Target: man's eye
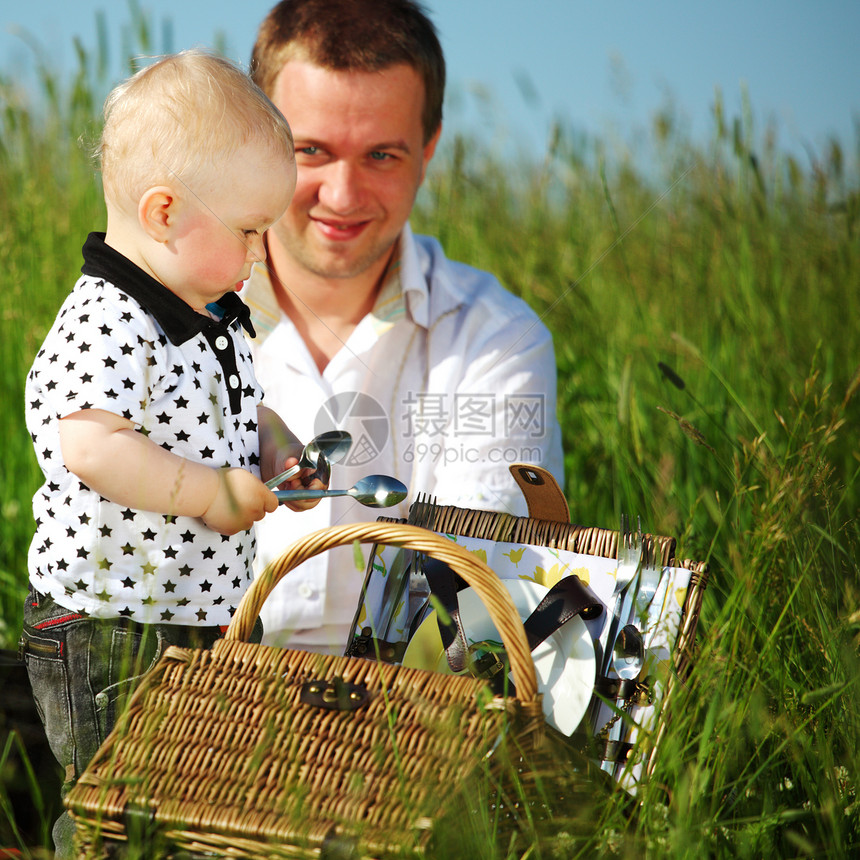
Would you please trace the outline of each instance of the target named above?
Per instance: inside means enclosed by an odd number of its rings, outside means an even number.
[[[304,146],[306,147],[301,147],[298,151],[305,155],[313,156],[319,153],[319,148],[315,146]]]
[[[390,154],[390,153],[378,151],[370,152],[370,158],[376,161],[384,161],[388,160],[393,157]]]

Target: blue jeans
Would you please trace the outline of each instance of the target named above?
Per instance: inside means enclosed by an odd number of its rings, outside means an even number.
[[[37,709],[53,753],[64,771],[63,797],[78,778],[112,729],[124,703],[137,685],[170,645],[207,650],[224,634],[219,627],[188,627],[173,625],[143,625],[124,619],[95,619],[69,610],[31,589],[25,602],[23,631],[20,648],[28,673]],[[65,814],[54,824],[54,840],[58,858],[72,857],[73,821]],[[262,636],[262,626],[258,620],[251,641],[259,642]]]

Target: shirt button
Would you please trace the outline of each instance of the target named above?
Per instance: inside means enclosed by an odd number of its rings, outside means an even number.
[[[95,702],[96,706],[100,709],[106,708],[109,702],[109,697],[107,693],[101,692],[95,695]]]
[[[239,387],[240,381],[237,375],[234,374],[229,377],[228,382],[230,388],[235,389]]]
[[[314,596],[314,591],[311,585],[306,582],[304,582],[298,585],[297,591],[300,597],[304,599],[309,599]]]
[[[229,343],[228,338],[223,335],[216,337],[215,345],[218,350],[224,350],[228,347]]]

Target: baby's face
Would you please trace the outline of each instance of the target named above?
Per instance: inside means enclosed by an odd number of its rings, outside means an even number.
[[[296,182],[295,162],[278,158],[265,147],[252,143],[242,147],[227,162],[207,171],[206,181],[201,181],[200,187],[180,186],[177,190],[180,200],[176,210],[171,242],[172,252],[158,275],[168,288],[197,310],[202,311],[208,303],[216,301],[226,293],[240,289],[249,275],[254,262],[265,260],[263,233],[284,213],[294,193]]]

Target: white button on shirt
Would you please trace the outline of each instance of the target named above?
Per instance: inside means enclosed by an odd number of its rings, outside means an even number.
[[[347,496],[324,499],[313,509],[299,514],[282,507],[257,524],[258,553],[254,568],[260,570],[298,538],[317,529],[344,523],[375,520],[379,515],[406,518],[410,504],[420,492],[435,496],[438,503],[526,514],[525,503],[507,468],[513,462],[530,462],[548,469],[562,482],[563,462],[556,413],[556,370],[551,335],[527,304],[502,288],[492,275],[448,260],[435,239],[414,236],[407,226],[401,238],[399,264],[393,265],[372,313],[364,318],[321,374],[294,325],[278,308],[265,266],[257,264],[241,296],[251,310],[258,337],[251,342],[256,374],[265,392],[265,401],[304,442],[326,429],[347,429],[354,441],[345,461],[333,465],[330,487],[347,489],[367,474],[391,474],[409,487],[407,501],[385,510],[363,507]],[[266,643],[343,652],[366,571],[356,569],[353,547],[343,547],[312,558],[287,575],[268,598],[262,609]]]

